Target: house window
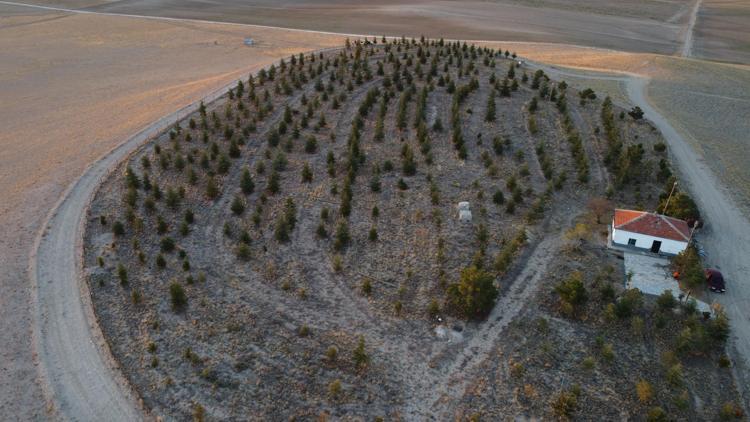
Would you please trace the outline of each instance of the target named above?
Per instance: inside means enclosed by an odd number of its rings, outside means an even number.
[[[636,239],[630,238],[628,241],[628,245],[631,246],[635,246],[636,244]]]

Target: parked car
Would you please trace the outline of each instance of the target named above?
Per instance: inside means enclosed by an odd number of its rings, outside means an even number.
[[[709,289],[713,291],[722,293],[726,292],[725,282],[722,275],[720,271],[713,269],[705,269],[705,275],[706,279]]]

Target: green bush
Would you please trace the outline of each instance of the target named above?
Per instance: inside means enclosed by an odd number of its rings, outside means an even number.
[[[337,227],[334,240],[334,249],[338,251],[345,249],[348,245],[351,239],[350,237],[348,224],[344,221],[341,221]]]
[[[123,223],[119,221],[115,221],[112,226],[113,234],[116,236],[120,236],[124,235],[125,231]]]
[[[172,252],[175,248],[175,243],[173,239],[169,237],[165,237],[161,239],[160,243],[160,247],[161,251],[167,253]]]
[[[244,194],[248,195],[254,192],[255,186],[252,177],[248,168],[244,168],[242,174],[240,183],[241,189]]]
[[[127,271],[125,267],[120,263],[118,263],[117,270],[118,277],[121,285],[127,285],[128,283]]]
[[[459,282],[451,284],[448,288],[447,295],[448,302],[462,315],[469,318],[484,317],[493,307],[498,294],[498,291],[494,284],[494,278],[492,274],[480,269],[475,266],[464,268],[461,273]]]
[[[360,335],[359,339],[358,344],[353,353],[353,360],[358,369],[362,369],[369,363],[370,359],[366,352],[365,347],[364,337]]]
[[[231,211],[236,215],[238,216],[242,214],[245,210],[245,205],[243,200],[239,196],[235,196],[230,207]]]
[[[588,299],[588,294],[582,279],[583,276],[581,272],[575,271],[565,280],[555,286],[555,290],[560,297],[564,313],[572,315],[578,311],[584,306]]]
[[[186,293],[183,287],[177,282],[170,283],[169,289],[170,299],[172,307],[175,311],[180,311],[184,309],[188,301]]]

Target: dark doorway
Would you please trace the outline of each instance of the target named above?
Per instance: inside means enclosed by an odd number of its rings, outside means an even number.
[[[663,242],[659,241],[653,241],[652,247],[651,248],[651,252],[653,253],[657,253],[660,251],[661,243]]]

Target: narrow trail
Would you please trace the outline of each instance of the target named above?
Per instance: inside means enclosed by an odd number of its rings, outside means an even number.
[[[453,418],[451,411],[451,399],[463,397],[465,391],[477,366],[487,359],[508,325],[523,309],[537,290],[549,263],[559,250],[562,240],[562,232],[549,235],[537,245],[525,263],[522,271],[514,280],[510,281],[511,287],[497,302],[487,319],[472,336],[448,366],[440,371],[439,377],[433,380],[423,403],[431,407],[431,413],[437,416],[438,420],[449,420]],[[548,226],[555,227],[567,227],[565,223],[558,222],[553,219]],[[575,215],[571,211],[570,216]]]
[[[692,57],[693,39],[693,35],[694,27],[696,23],[697,19],[697,15],[701,5],[702,0],[694,0],[688,23],[684,29],[682,45],[680,55],[683,57]]]

